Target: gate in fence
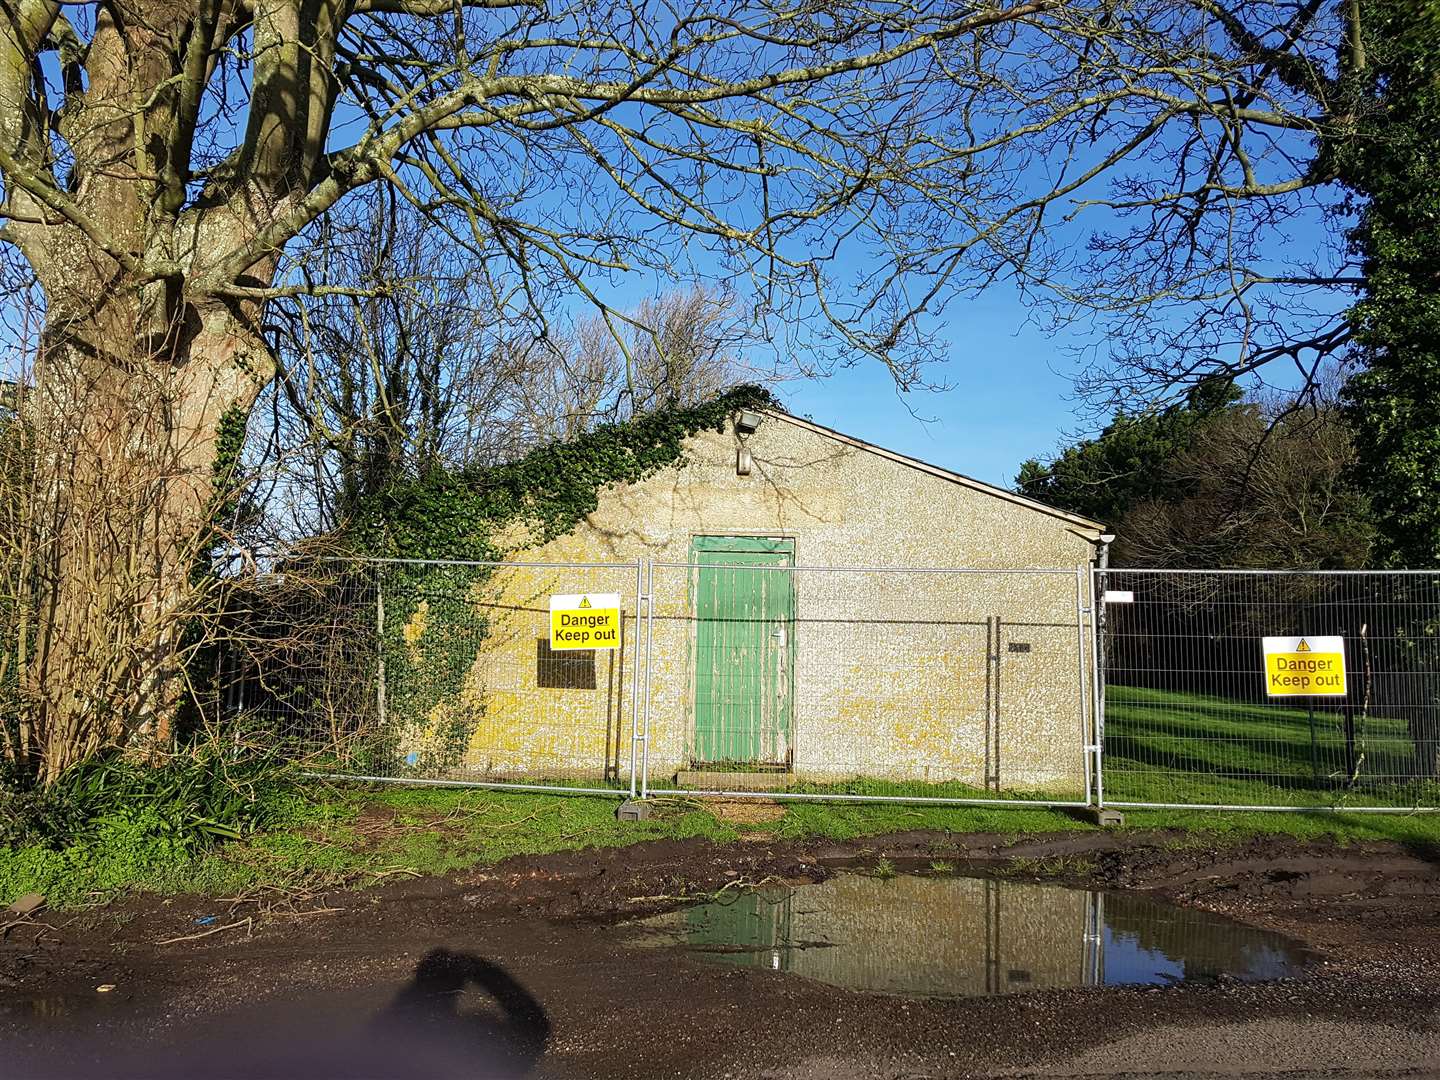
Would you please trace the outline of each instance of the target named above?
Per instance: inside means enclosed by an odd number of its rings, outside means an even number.
[[[324,562],[236,585],[216,676],[221,707],[285,738],[319,771],[368,779],[647,796],[721,796],[1002,805],[1397,810],[1440,806],[1440,574],[830,568],[797,566],[787,541],[716,537],[697,544],[686,563]],[[1274,694],[1266,638],[1312,653],[1287,653],[1300,679],[1339,641],[1344,695]]]

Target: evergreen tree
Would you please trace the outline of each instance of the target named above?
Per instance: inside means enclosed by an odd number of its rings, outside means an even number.
[[[1382,559],[1394,566],[1430,567],[1440,565],[1440,4],[1403,0],[1367,0],[1362,21],[1365,68],[1353,92],[1356,135],[1334,150],[1337,172],[1366,203],[1350,243],[1363,262],[1365,293],[1350,315],[1363,368],[1344,390],[1347,417],[1356,435],[1358,483],[1369,493],[1382,535]]]

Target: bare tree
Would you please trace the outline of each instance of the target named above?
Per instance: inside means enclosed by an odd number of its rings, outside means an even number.
[[[284,297],[269,305],[267,324],[278,376],[263,394],[252,422],[246,461],[254,510],[263,511],[269,525],[255,539],[258,543],[335,530],[349,520],[365,497],[394,482],[431,471],[513,456],[533,441],[513,401],[519,388],[532,377],[533,362],[521,346],[531,338],[531,328],[496,310],[482,275],[462,253],[428,240],[424,217],[388,197],[359,201],[345,212],[328,214],[302,257],[310,274],[330,290],[321,295]]]
[[[1210,117],[1191,114],[1155,133],[1149,117],[1136,120],[1136,135],[1148,148],[1115,174],[1106,192],[1078,193],[1065,214],[1066,225],[1096,211],[1112,216],[1098,229],[1072,233],[1074,248],[1027,267],[1020,278],[1036,301],[1040,320],[1053,327],[1082,321],[1094,330],[1077,383],[1081,394],[1101,408],[1177,399],[1204,379],[1254,377],[1251,384],[1298,389],[1304,400],[1320,400],[1326,376],[1346,355],[1354,335],[1346,315],[1364,281],[1360,260],[1347,243],[1355,196],[1342,185],[1334,151],[1362,137],[1354,87],[1368,65],[1361,39],[1362,0],[1299,0],[1293,3],[1234,4],[1201,0],[1192,6],[1213,17],[1189,39],[1199,54],[1211,48],[1237,62],[1204,91],[1216,112]],[[1161,4],[1180,22],[1185,4]]]
[[[534,341],[525,346],[526,361],[516,365],[515,410],[529,445],[572,438],[597,424],[622,421],[639,413],[698,404],[744,381],[763,381],[784,377],[790,369],[776,366],[761,371],[741,360],[736,347],[732,301],[700,285],[687,290],[645,299],[627,316],[626,325],[617,334],[599,318],[582,319],[572,332],[557,339]]]
[[[634,323],[638,328],[631,351],[633,370],[626,385],[632,411],[641,412],[696,404],[715,397],[745,377],[739,359],[728,350],[727,324],[731,319],[730,300],[700,286],[685,292],[670,293],[643,301],[634,312]]]
[[[380,490],[430,473],[512,461],[540,443],[571,438],[597,424],[712,398],[745,378],[761,377],[733,351],[735,322],[728,299],[704,286],[644,299],[628,314],[617,332],[597,317],[583,318],[571,330],[538,337],[533,324],[496,309],[486,276],[454,248],[436,248],[416,210],[385,196],[327,216],[313,246],[300,253],[317,281],[357,292],[281,298],[270,305],[267,321],[278,373],[253,415],[245,465],[249,490],[229,527],[256,547],[273,548],[287,541],[343,529]]]
[[[814,367],[873,355],[909,385],[933,350],[923,317],[1003,276],[1062,290],[1075,240],[1063,217],[1094,201],[1149,222],[1136,237],[1147,297],[1190,296],[1234,322],[1257,284],[1297,276],[1264,270],[1240,242],[1327,178],[1308,168],[1306,148],[1347,125],[1337,80],[1364,57],[1333,46],[1353,33],[1359,5],[1306,0],[958,0],[948,3],[741,0],[681,9],[650,0],[601,4],[543,0],[0,0],[0,165],[5,191],[3,238],[23,253],[44,291],[46,326],[36,365],[37,603],[43,621],[25,671],[46,776],[74,761],[92,732],[160,728],[174,695],[179,616],[190,604],[191,569],[233,459],[228,439],[277,370],[264,330],[266,304],[297,294],[378,297],[393,285],[323,284],[301,257],[326,214],[367,189],[389,188],[428,218],[426,241],[464,251],[493,291],[494,307],[546,330],[546,299],[560,291],[589,303],[615,335],[630,319],[608,296],[611,282],[713,278],[735,283],[762,339],[788,350],[802,338]],[[120,669],[95,660],[118,637],[128,640]]]

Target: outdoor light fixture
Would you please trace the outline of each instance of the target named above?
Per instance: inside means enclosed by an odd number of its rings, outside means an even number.
[[[744,409],[738,415],[735,421],[735,429],[738,434],[753,434],[758,428],[762,419],[758,413]]]
[[[753,467],[753,456],[751,452],[748,448],[742,446],[737,449],[736,466],[736,473],[740,476],[746,476],[750,475]]]
[[[1112,533],[1104,533],[1099,538],[1099,543],[1095,563],[1097,568],[1101,570],[1107,570],[1109,566],[1110,546],[1116,540],[1116,535]]]

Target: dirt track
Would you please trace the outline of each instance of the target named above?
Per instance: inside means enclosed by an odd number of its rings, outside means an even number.
[[[1083,833],[1007,843],[1000,838],[903,834],[852,844],[753,842],[722,847],[696,841],[523,859],[448,879],[402,880],[365,892],[331,895],[310,905],[338,911],[256,917],[250,937],[243,928],[164,946],[155,942],[197,932],[196,916],[220,914],[220,926],[237,919],[203,900],[138,900],[75,916],[55,916],[37,944],[29,927],[11,933],[0,957],[0,1075],[480,1076],[527,1067],[544,1077],[924,1077],[1002,1073],[1359,1076],[1440,1075],[1440,852],[1377,844],[1340,848],[1274,839],[1218,849],[1173,846],[1166,835]],[[855,993],[765,971],[705,967],[669,951],[626,948],[608,928],[617,919],[674,905],[667,897],[704,893],[739,878],[819,879],[850,862],[884,856],[902,866],[944,859],[971,871],[1003,871],[1016,860],[1064,860],[1069,880],[1119,889],[1140,889],[1287,934],[1322,957],[1307,976],[1274,984],[1059,991],[960,1001],[922,1001]],[[500,1005],[474,1016],[453,1013],[461,982]],[[419,1030],[436,1055],[422,1061],[407,1040]],[[423,979],[413,981],[418,964],[436,948]]]

